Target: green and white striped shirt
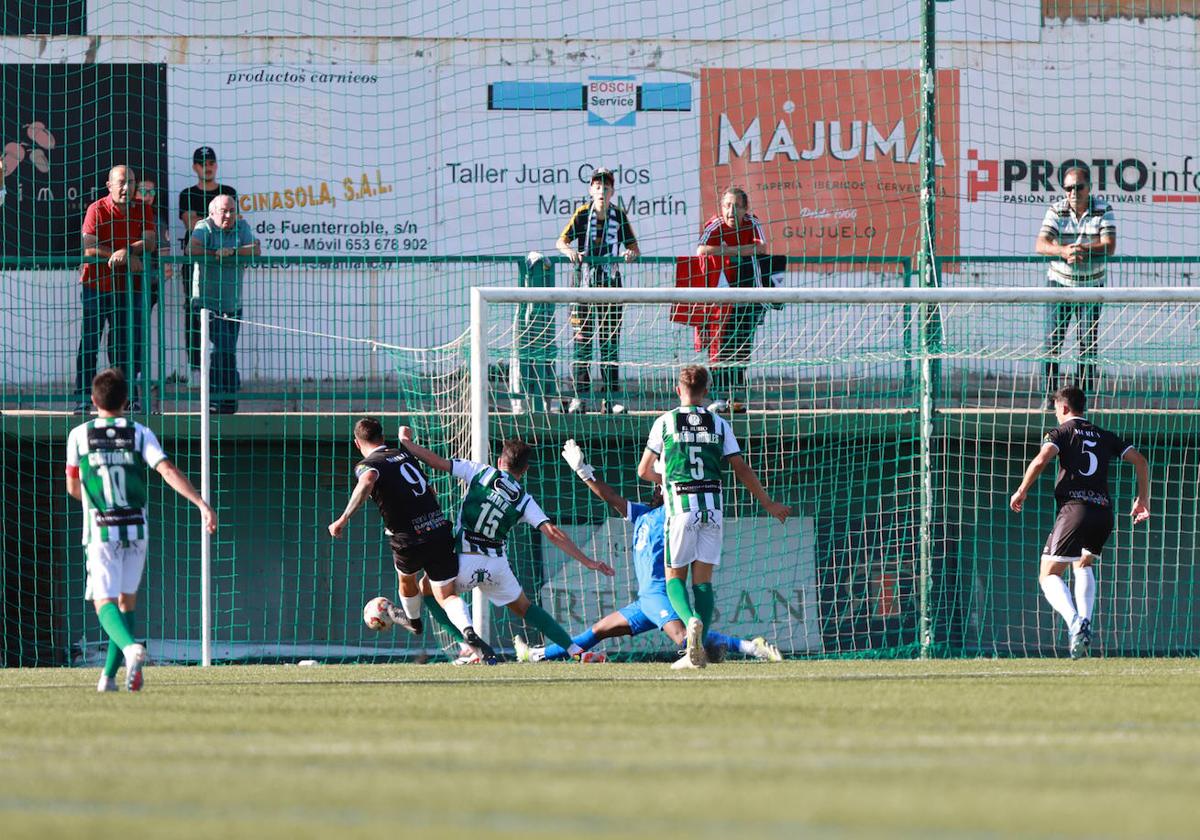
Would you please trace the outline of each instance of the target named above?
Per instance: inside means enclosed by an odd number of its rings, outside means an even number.
[[[67,474],[77,474],[81,483],[83,510],[82,544],[127,542],[147,539],[147,477],[149,469],[155,469],[166,457],[154,433],[146,427],[127,418],[96,418],[78,426],[69,433],[67,445]]]
[[[518,521],[523,521],[536,530],[550,520],[534,499],[508,474],[489,465],[471,461],[455,459],[452,463],[452,474],[467,485],[455,527],[455,543],[459,553],[478,554],[495,557],[506,557],[506,537]]]
[[[694,511],[722,510],[722,476],[725,458],[741,453],[733,431],[727,420],[698,406],[681,406],[656,418],[645,447],[657,455],[663,467],[664,502],[668,516]]]

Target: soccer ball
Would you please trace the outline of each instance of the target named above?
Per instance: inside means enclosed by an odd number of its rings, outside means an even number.
[[[394,624],[391,614],[394,605],[386,597],[381,596],[371,599],[363,608],[363,621],[370,630],[381,632],[391,628]]]

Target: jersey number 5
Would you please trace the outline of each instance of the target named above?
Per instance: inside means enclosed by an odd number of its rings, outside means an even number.
[[[692,446],[688,448],[688,458],[690,466],[690,472],[693,478],[697,480],[702,480],[705,476],[705,472],[704,465],[700,457],[701,449],[697,446]]]
[[[1087,440],[1081,441],[1083,449],[1082,453],[1088,460],[1088,468],[1079,472],[1080,476],[1089,476],[1094,474],[1098,467],[1098,459],[1096,455],[1089,450],[1097,445],[1095,441]]]

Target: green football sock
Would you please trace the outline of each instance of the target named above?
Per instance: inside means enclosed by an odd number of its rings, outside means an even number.
[[[423,602],[423,608],[436,622],[440,626],[448,633],[452,640],[461,644],[464,640],[462,633],[453,623],[444,609],[434,598],[425,598]]]
[[[539,606],[530,604],[524,617],[525,621],[541,631],[544,636],[568,651],[574,643],[568,633],[552,616]]]
[[[123,651],[114,641],[110,639],[103,673],[108,677],[114,678],[123,662]],[[134,611],[121,612],[125,624],[131,636],[134,632]]]
[[[101,607],[98,614],[101,625],[111,640],[117,644],[122,650],[129,645],[134,644],[134,640],[130,631],[127,627],[117,604],[110,602]]]
[[[711,625],[714,609],[714,594],[711,582],[696,584],[692,587],[696,612],[702,623],[706,633]]]
[[[666,582],[667,595],[672,606],[685,625],[695,614],[692,610],[687,593],[686,583],[683,579],[668,578]]]

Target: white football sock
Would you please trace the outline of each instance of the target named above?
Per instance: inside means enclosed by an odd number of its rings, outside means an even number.
[[[1096,592],[1096,581],[1093,569],[1089,566],[1074,571],[1074,592],[1076,609],[1081,620],[1090,620],[1093,612]]]
[[[1048,575],[1040,578],[1039,583],[1047,601],[1066,621],[1070,629],[1074,631],[1078,616],[1071,593],[1062,577],[1057,575]]]
[[[403,610],[406,616],[410,619],[416,619],[421,617],[422,605],[423,600],[422,595],[418,594],[414,596],[405,596],[401,594],[400,599]]]
[[[752,640],[741,639],[739,642],[739,653],[746,655],[754,655],[756,648]]]
[[[578,645],[573,642],[567,650],[568,655],[572,656],[576,656],[581,654],[585,651]]]
[[[442,603],[443,608],[452,622],[462,633],[472,625],[470,613],[465,601],[456,594],[445,599]]]

